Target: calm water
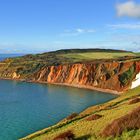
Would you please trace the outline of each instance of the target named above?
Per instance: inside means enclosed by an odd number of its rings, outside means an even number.
[[[101,92],[94,91],[82,89],[79,89],[68,87],[40,84],[20,82],[4,80],[0,80],[0,140],[17,140],[17,139],[25,136],[36,131],[54,124],[68,115],[74,112],[79,112],[88,107],[92,105],[102,103],[112,99],[116,97],[115,95],[101,93]]]

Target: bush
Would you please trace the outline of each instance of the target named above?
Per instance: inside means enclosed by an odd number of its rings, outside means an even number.
[[[78,116],[78,114],[77,113],[73,113],[65,119],[70,120]]]
[[[119,80],[123,86],[127,85],[129,81],[131,81],[133,77],[135,70],[134,66],[132,66],[129,70],[120,75],[119,76]]]
[[[59,135],[52,140],[74,140],[74,133],[73,135],[72,131],[68,131],[66,132],[65,132]]]
[[[130,100],[128,104],[130,105],[133,104],[140,102],[140,98],[135,98],[131,100],[131,102]]]
[[[85,119],[88,121],[96,120],[102,117],[102,115],[94,114]]]

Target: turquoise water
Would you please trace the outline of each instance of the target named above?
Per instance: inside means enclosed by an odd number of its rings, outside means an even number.
[[[50,85],[31,83],[4,80],[0,80],[0,140],[16,140],[29,134],[54,124],[68,115],[74,112],[79,112],[88,107],[92,105],[93,105],[105,102],[112,99],[116,97],[115,95],[108,94],[90,90],[73,88],[69,87]]]

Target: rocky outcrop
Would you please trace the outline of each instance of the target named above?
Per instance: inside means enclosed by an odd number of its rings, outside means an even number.
[[[87,63],[81,64],[83,63],[74,64],[70,64],[54,66],[47,66],[42,68],[42,69],[35,73],[32,80],[34,81],[41,82],[54,83],[65,84],[73,86],[88,86],[97,88],[114,90],[120,92],[127,89],[131,88],[132,81],[133,81],[140,70],[140,62],[107,62],[105,63]]]
[[[20,74],[18,74],[15,72],[14,71],[12,78],[15,79],[19,79],[20,78]]]

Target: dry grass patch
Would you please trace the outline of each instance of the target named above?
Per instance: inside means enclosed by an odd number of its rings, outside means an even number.
[[[102,117],[103,116],[98,114],[94,114],[86,118],[87,121],[97,120],[98,119]]]
[[[140,102],[140,98],[135,98],[131,100],[130,100],[128,104],[130,105],[133,104]]]

